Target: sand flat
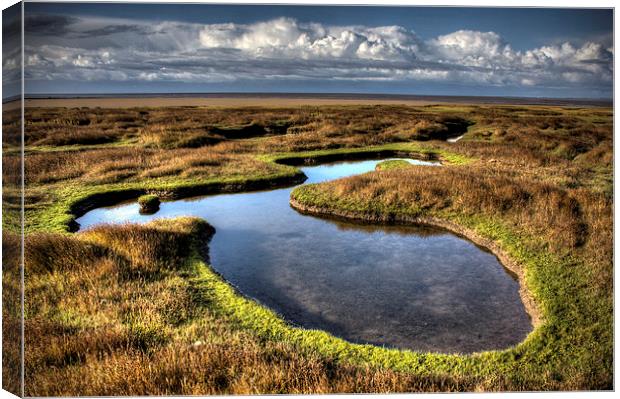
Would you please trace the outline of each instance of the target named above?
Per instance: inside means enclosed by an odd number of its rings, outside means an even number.
[[[470,105],[509,105],[536,106],[611,107],[612,103],[606,100],[586,99],[569,99],[463,96],[392,95],[384,94],[286,93],[198,93],[194,94],[162,94],[95,95],[91,96],[85,95],[50,97],[34,97],[25,99],[25,107],[61,107],[74,108],[78,107],[97,108],[170,107],[185,107],[189,106],[206,107],[289,107],[331,105],[397,105],[420,106],[437,104]],[[13,101],[2,104],[6,110],[14,104],[18,106],[20,101]]]
[[[379,99],[363,99],[309,98],[280,98],[274,97],[270,98],[258,97],[233,98],[168,97],[150,97],[146,98],[78,98],[56,99],[29,99],[25,101],[25,107],[67,107],[71,108],[78,107],[122,108],[143,107],[195,106],[230,107],[262,106],[267,107],[282,107],[310,105],[369,105],[373,104],[388,105],[394,105],[401,104],[417,106],[442,103],[438,101],[393,99],[395,100]]]

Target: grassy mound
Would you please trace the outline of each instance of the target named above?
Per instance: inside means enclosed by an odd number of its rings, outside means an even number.
[[[138,203],[140,206],[140,212],[145,214],[154,213],[159,210],[160,200],[158,196],[151,194],[146,194],[148,195],[143,195],[138,198]]]
[[[376,165],[375,169],[379,171],[382,170],[388,170],[401,168],[405,168],[411,166],[411,164],[405,160],[387,160],[381,162]]]

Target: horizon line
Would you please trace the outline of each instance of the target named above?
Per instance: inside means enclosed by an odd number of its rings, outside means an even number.
[[[508,96],[476,95],[478,96],[466,95],[413,94],[336,92],[131,92],[119,93],[111,92],[109,93],[37,93],[24,95],[24,100],[48,99],[102,98],[143,98],[166,97],[191,97],[220,98],[231,97],[235,98],[260,97],[301,98],[308,97],[312,98],[349,99],[412,99],[444,100],[451,99],[460,102],[473,99],[497,103],[506,103],[500,100],[511,100],[530,104],[534,102],[545,104],[554,104],[563,103],[570,104],[587,103],[591,105],[593,103],[613,106],[614,98],[562,97]],[[3,98],[3,104],[21,100],[21,95]]]

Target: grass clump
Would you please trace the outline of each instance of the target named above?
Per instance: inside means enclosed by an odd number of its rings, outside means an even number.
[[[408,161],[404,160],[387,160],[381,162],[376,165],[376,170],[387,170],[403,168],[410,167],[411,165]]]
[[[158,196],[153,194],[148,194],[138,197],[138,203],[140,206],[140,212],[146,214],[151,214],[156,212],[159,210],[160,200]]]

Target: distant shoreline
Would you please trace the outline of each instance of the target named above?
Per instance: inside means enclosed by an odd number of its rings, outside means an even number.
[[[595,99],[530,98],[523,97],[466,96],[412,95],[388,94],[323,93],[139,93],[123,94],[104,94],[26,95],[26,107],[121,107],[190,106],[276,106],[320,105],[391,104],[427,105],[432,104],[474,104],[519,105],[576,106],[603,107],[613,107],[613,100]],[[16,102],[20,99],[7,99],[6,104]]]

